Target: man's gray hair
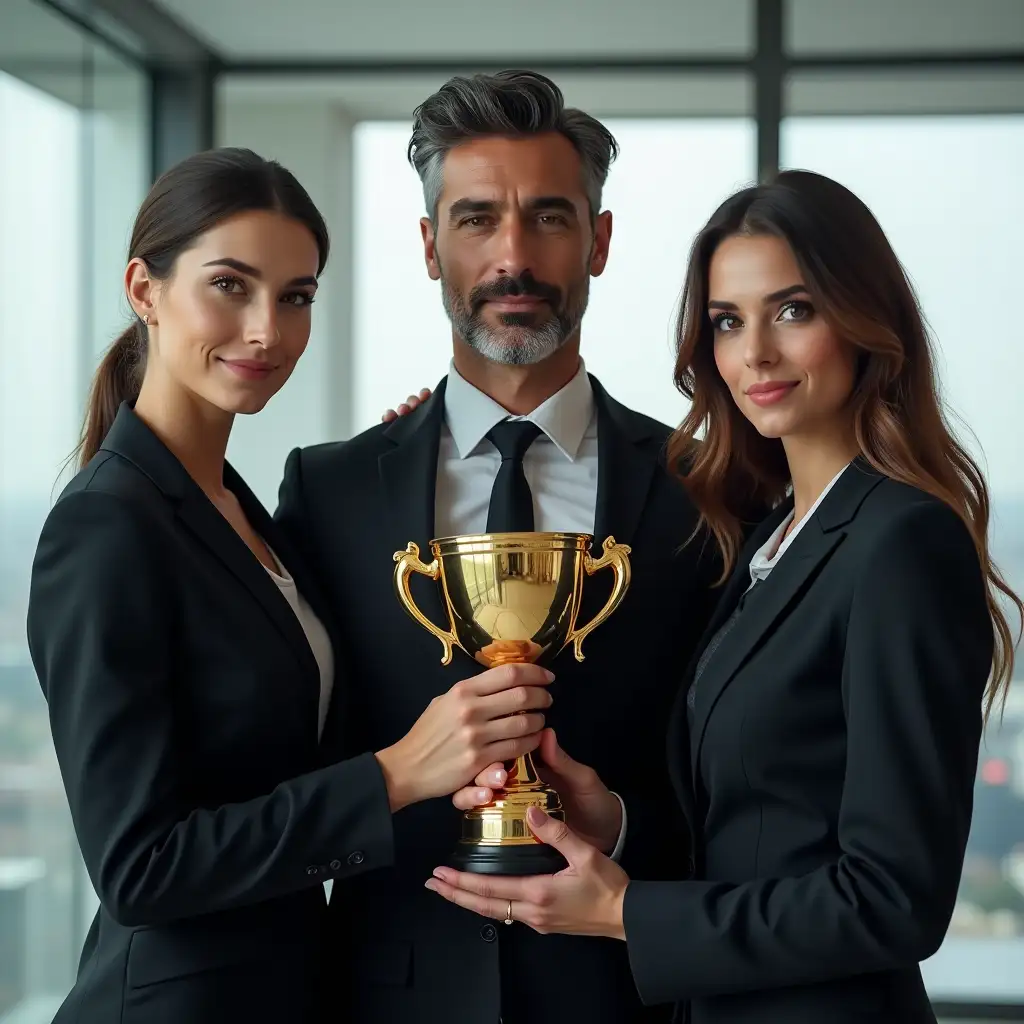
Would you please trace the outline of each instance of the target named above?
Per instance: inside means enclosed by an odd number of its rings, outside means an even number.
[[[562,91],[551,80],[538,73],[521,70],[507,70],[495,74],[453,78],[416,108],[407,155],[422,181],[427,212],[436,224],[438,203],[443,186],[443,165],[447,153],[456,146],[474,139],[492,136],[518,138],[554,132],[560,133],[572,143],[581,158],[584,184],[592,219],[600,212],[602,192],[610,166],[618,153],[618,146],[612,134],[598,120],[579,110],[565,107]]]

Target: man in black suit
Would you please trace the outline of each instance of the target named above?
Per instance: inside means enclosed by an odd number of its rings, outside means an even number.
[[[663,455],[670,428],[620,405],[586,372],[578,350],[590,279],[604,272],[611,234],[611,214],[600,209],[601,191],[617,146],[603,125],[580,111],[565,109],[557,86],[536,73],[508,72],[451,81],[417,109],[409,155],[423,183],[427,213],[422,226],[427,273],[439,283],[453,329],[454,354],[450,370],[431,398],[409,415],[343,442],[294,451],[288,461],[277,519],[320,571],[341,630],[347,712],[331,738],[339,757],[396,744],[428,704],[472,669],[468,660],[442,668],[438,641],[409,619],[392,591],[393,554],[413,539],[424,549],[431,537],[508,529],[585,532],[631,545],[632,584],[621,607],[589,640],[584,664],[563,653],[553,664],[552,705],[546,716],[564,750],[596,771],[616,795],[595,817],[605,822],[595,839],[637,878],[686,878],[693,867],[666,769],[666,722],[683,671],[710,614],[720,567],[702,538],[686,543],[698,526],[696,512]],[[622,944],[602,939],[540,935],[518,924],[498,927],[439,899],[423,887],[435,866],[448,862],[459,833],[459,812],[442,799],[400,810],[395,817],[396,865],[334,888],[331,905],[337,965],[335,1019],[355,1022],[408,1021],[417,1024],[561,1024],[575,1020],[598,1024],[668,1020],[669,1007],[642,1008]],[[601,574],[587,581],[580,621],[587,621],[605,601],[612,583]],[[436,622],[444,622],[439,597],[428,583],[416,594],[421,608]]]

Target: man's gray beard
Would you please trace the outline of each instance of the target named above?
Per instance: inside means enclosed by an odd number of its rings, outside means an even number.
[[[472,315],[459,303],[457,308],[447,283],[441,279],[443,306],[455,332],[469,347],[490,361],[503,365],[531,365],[541,362],[556,352],[578,329],[588,304],[588,293],[584,293],[579,307],[568,318],[553,316],[537,327],[521,325],[504,325],[500,328],[491,328],[481,317]]]

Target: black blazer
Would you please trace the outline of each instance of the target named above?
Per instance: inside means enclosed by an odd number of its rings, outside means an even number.
[[[674,711],[669,750],[675,787],[697,840],[699,881],[630,883],[625,900],[626,935],[633,972],[645,1003],[692,999],[692,1024],[811,1024],[877,1021],[934,1022],[917,963],[940,947],[954,907],[970,823],[981,726],[981,704],[992,661],[993,635],[980,562],[965,524],[944,504],[914,488],[881,477],[859,460],[842,475],[707,663],[696,692],[692,745],[689,741],[684,686]],[[792,506],[787,502],[750,539],[704,640],[726,620],[749,583],[748,561]]]
[[[629,833],[623,865],[638,878],[687,877],[688,858],[664,757],[668,715],[681,671],[704,628],[715,596],[710,586],[721,572],[710,545],[684,545],[696,526],[696,513],[681,485],[663,468],[663,448],[670,429],[617,403],[592,379],[598,416],[599,471],[596,534],[599,542],[609,534],[632,546],[632,585],[619,610],[587,639],[583,664],[564,651],[554,662],[553,707],[547,716],[565,749],[598,772],[626,801]],[[459,834],[459,814],[447,797],[408,807],[395,815],[396,866],[334,888],[331,904],[336,963],[350,972],[335,988],[353,1022],[414,1021],[418,1024],[479,1024],[504,1018],[507,1024],[581,1021],[598,1024],[667,1020],[668,1007],[644,1011],[630,975],[624,944],[610,940],[537,934],[523,926],[495,924],[442,900],[423,886],[435,866],[448,862]],[[336,723],[331,738],[344,756],[382,748],[403,736],[433,698],[481,668],[460,652],[443,668],[439,643],[409,618],[394,595],[392,554],[414,539],[424,551],[432,536],[445,382],[424,405],[390,425],[380,425],[349,441],[291,453],[277,513],[279,524],[321,574],[319,581],[336,614],[349,675],[361,681],[353,688],[350,713]],[[580,621],[588,621],[610,592],[610,572],[587,579]],[[413,583],[421,609],[437,623],[444,623],[435,585],[422,580]]]
[[[54,743],[84,859],[101,904],[85,943],[77,983],[55,1020],[78,1024],[221,1024],[231,1021],[301,1024],[318,1019],[317,986],[326,906],[322,881],[361,874],[392,860],[392,826],[384,781],[372,755],[328,766],[317,740],[319,670],[297,618],[264,569],[175,458],[127,406],[123,406],[100,451],[66,488],[46,521],[33,567],[28,623],[31,655],[49,706]],[[230,467],[224,476],[252,524],[280,556],[311,605],[329,624],[327,609],[301,559]],[[332,728],[344,715],[343,700],[333,701]]]

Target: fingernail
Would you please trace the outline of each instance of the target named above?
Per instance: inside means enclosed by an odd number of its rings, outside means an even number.
[[[477,791],[476,798],[477,803],[481,804],[490,802],[490,792],[484,788]]]
[[[549,670],[545,669],[544,671],[546,680],[549,682],[554,681],[555,677],[554,673]]]
[[[425,888],[432,891],[437,892],[440,890],[436,883],[433,879],[432,879],[425,882]]]
[[[494,774],[494,778],[496,782],[499,786],[504,784],[507,779],[507,773],[503,770],[497,770]]]
[[[436,868],[432,871],[433,876],[443,881],[447,881],[445,869],[441,868]]]
[[[547,815],[539,808],[534,806],[528,807],[527,814],[528,820],[530,824],[539,826],[544,824],[547,819]]]

